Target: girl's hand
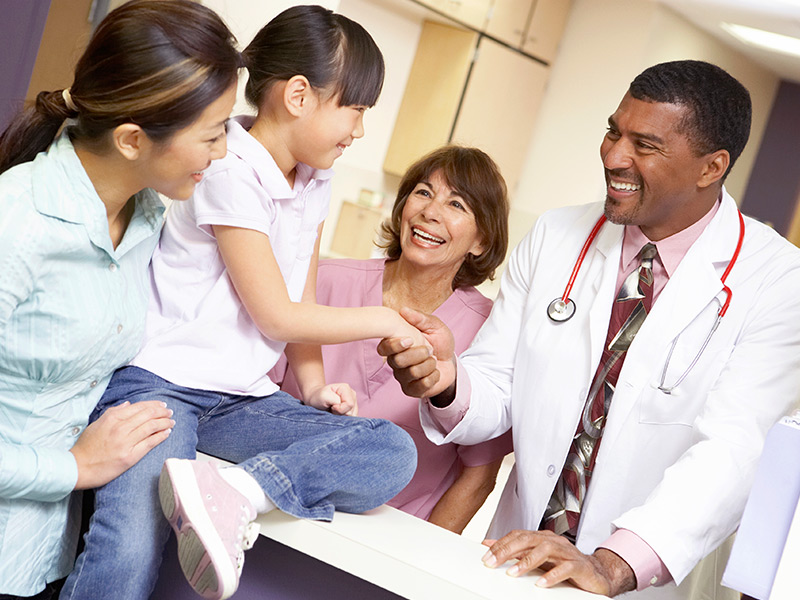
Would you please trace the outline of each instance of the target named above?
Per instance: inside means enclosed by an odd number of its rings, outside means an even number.
[[[353,416],[357,416],[357,401],[355,391],[346,383],[333,383],[314,389],[304,403],[320,410],[330,412],[334,414]]]
[[[151,449],[168,437],[175,423],[171,418],[172,413],[162,401],[144,401],[132,404],[127,402],[110,408],[84,430],[70,451],[74,455],[78,469],[78,479],[75,489],[87,489],[99,487],[112,480],[134,465]]]
[[[422,346],[426,348],[432,353],[433,351],[433,347],[420,330],[410,324],[401,316],[399,319],[397,332],[393,335],[387,337],[391,338],[408,339],[412,342],[408,347],[413,347]]]

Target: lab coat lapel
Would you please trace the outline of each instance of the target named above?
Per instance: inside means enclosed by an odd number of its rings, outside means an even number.
[[[608,329],[618,274],[624,227],[606,222],[597,237],[595,259],[592,263],[593,268],[590,287],[592,296],[591,308],[589,312],[590,358],[590,377],[593,378],[601,357]]]
[[[673,340],[721,293],[723,286],[720,278],[734,251],[738,238],[739,226],[736,206],[731,197],[724,193],[722,204],[717,214],[687,253],[661,293],[633,342],[623,365],[612,403],[611,413],[603,435],[605,448],[610,449],[629,412],[639,398],[644,387],[649,386],[660,365],[654,365],[652,361],[659,361]],[[630,382],[631,386],[619,385]]]

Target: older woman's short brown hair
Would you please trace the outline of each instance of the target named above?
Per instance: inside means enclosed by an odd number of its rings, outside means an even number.
[[[487,279],[493,279],[496,268],[504,261],[508,245],[508,221],[509,207],[506,184],[495,162],[484,152],[476,148],[448,145],[435,150],[413,164],[402,178],[391,216],[381,225],[381,247],[385,248],[389,260],[398,260],[402,251],[400,241],[400,227],[402,212],[408,197],[418,183],[428,180],[436,171],[440,172],[448,186],[459,194],[474,214],[478,231],[485,251],[479,256],[468,254],[451,284],[453,289],[478,285]]]

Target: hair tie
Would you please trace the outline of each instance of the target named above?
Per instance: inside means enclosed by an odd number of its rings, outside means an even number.
[[[69,88],[62,89],[62,97],[65,103],[66,107],[69,111],[77,113],[78,111],[77,107],[74,103]]]

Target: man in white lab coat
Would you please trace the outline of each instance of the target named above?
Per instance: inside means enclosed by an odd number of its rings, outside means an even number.
[[[763,224],[740,215],[722,183],[750,135],[750,97],[744,87],[722,69],[701,61],[678,61],[650,67],[635,79],[610,120],[600,150],[607,186],[606,202],[559,209],[544,214],[511,256],[494,309],[469,350],[456,360],[447,330],[436,318],[409,311],[403,315],[426,333],[434,347],[435,358],[423,347],[407,348],[402,340],[384,340],[380,345],[407,394],[422,398],[421,415],[428,437],[437,442],[477,443],[513,428],[516,463],[497,510],[484,563],[492,567],[518,557],[508,574],[519,576],[537,567],[546,572],[538,584],[547,587],[566,579],[587,590],[612,596],[638,588],[640,598],[671,598],[715,598],[728,597],[719,583],[723,565],[707,579],[696,565],[725,541],[738,525],[767,429],[796,402],[800,388],[800,251]],[[616,381],[602,386],[603,368],[615,343],[612,306],[628,293],[643,299],[642,284],[630,286],[629,274],[651,286],[652,305],[628,349],[616,355],[623,365]],[[645,271],[639,271],[641,247],[651,241],[658,251]],[[575,307],[558,304],[571,273],[577,273],[568,297]],[[589,416],[599,387],[606,390],[599,417]],[[585,431],[593,427],[600,433],[585,446]],[[607,219],[592,240],[591,232],[603,214]],[[554,526],[570,512],[572,526]],[[729,305],[715,330],[717,316],[729,297]],[[580,265],[575,262],[587,242],[589,247]]]

